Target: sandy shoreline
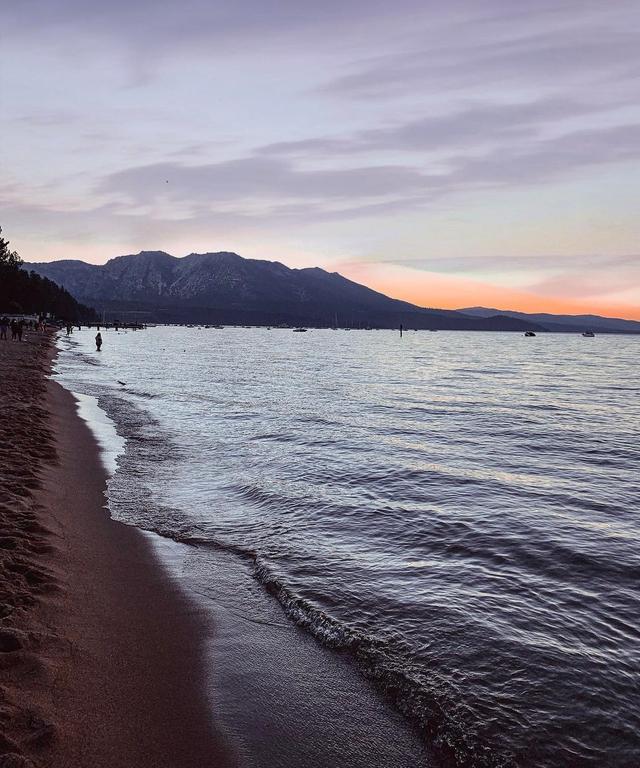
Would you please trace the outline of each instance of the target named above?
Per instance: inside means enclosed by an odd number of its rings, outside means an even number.
[[[0,766],[87,766],[121,768],[156,766],[225,766],[233,764],[223,738],[214,728],[202,684],[202,644],[207,620],[164,574],[142,532],[110,519],[104,508],[105,475],[94,436],[78,415],[73,395],[46,377],[53,351],[51,341],[31,334],[26,343],[0,342],[0,617]]]

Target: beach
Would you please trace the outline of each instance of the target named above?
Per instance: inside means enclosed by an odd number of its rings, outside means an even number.
[[[29,334],[23,343],[0,342],[0,596],[3,627],[0,631],[0,765],[4,768],[35,766],[149,767],[154,766],[225,766],[234,764],[221,734],[215,730],[204,691],[199,689],[202,641],[211,628],[197,606],[185,598],[160,567],[141,531],[111,520],[105,508],[106,475],[94,437],[78,415],[74,397],[48,377],[55,348],[52,335]]]
[[[548,336],[536,355],[521,336],[458,334],[366,334],[230,328],[219,331],[168,326],[137,332],[105,331],[103,350],[96,353],[92,330],[46,338],[30,332],[24,342],[0,342],[0,698],[0,767],[246,766],[252,768],[564,768],[567,764],[637,766],[636,644],[633,618],[637,613],[637,523],[632,519],[638,406],[628,399],[637,358],[634,339],[620,336],[586,348],[581,336]]]

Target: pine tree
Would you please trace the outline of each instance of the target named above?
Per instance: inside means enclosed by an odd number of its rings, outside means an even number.
[[[0,225],[0,269],[18,269],[21,265],[23,263],[16,251],[11,251],[9,247],[9,241],[6,240],[1,236],[2,232],[2,228]]]
[[[23,263],[17,252],[10,250],[8,241],[1,237],[2,229],[0,226],[0,314],[7,312],[11,314],[41,314],[46,313],[58,318],[73,321],[81,319],[91,321],[97,316],[94,310],[79,303],[62,287],[32,271],[28,272],[21,268]]]

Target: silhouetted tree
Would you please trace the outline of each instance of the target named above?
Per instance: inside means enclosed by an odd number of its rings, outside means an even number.
[[[17,252],[9,250],[9,241],[7,241],[1,236],[2,232],[2,228],[0,225],[0,270],[11,269],[18,269],[21,265],[23,263]]]
[[[52,281],[40,276],[32,271],[30,273],[21,268],[23,263],[17,252],[10,250],[9,242],[1,237],[2,230],[0,226],[0,313],[49,314],[59,318],[71,321],[91,321],[97,318],[95,310],[79,303],[65,290]]]

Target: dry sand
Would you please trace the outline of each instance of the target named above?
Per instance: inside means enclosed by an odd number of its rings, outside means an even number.
[[[194,606],[163,573],[142,532],[111,520],[104,508],[105,477],[95,440],[86,424],[78,417],[73,396],[46,376],[54,350],[51,337],[28,334],[26,343],[0,341],[0,768],[35,766],[94,768],[201,768],[233,765],[229,749],[213,725],[202,685],[202,637],[210,628]]]

